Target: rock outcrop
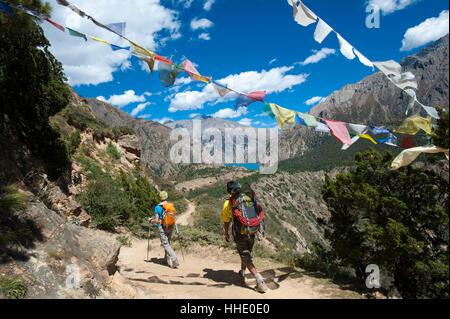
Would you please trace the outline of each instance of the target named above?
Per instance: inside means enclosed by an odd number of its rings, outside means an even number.
[[[28,289],[26,298],[101,298],[105,294],[109,296],[114,293],[109,286],[116,271],[116,266],[121,244],[110,235],[104,232],[79,226],[67,221],[57,213],[49,209],[31,193],[27,193],[31,200],[28,207],[22,216],[35,225],[39,233],[32,246],[10,249],[6,256],[2,256],[3,262],[0,266],[0,274],[10,276],[20,276]],[[79,287],[77,287],[77,278],[79,278]]]

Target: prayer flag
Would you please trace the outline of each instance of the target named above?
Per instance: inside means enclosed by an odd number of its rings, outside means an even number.
[[[317,18],[317,15],[316,15],[300,1],[299,6],[297,6],[294,2],[293,4],[294,16],[294,20],[299,24],[306,27],[307,26],[311,24],[316,22]]]
[[[188,73],[192,81],[200,81],[208,83],[211,81],[211,78],[206,77],[199,74],[199,73],[196,69],[192,63],[192,62],[187,59],[181,64],[181,67],[186,71],[184,72]]]
[[[314,35],[314,40],[321,44],[324,40],[329,34],[329,33],[334,30],[326,23],[321,19],[319,18]]]
[[[4,1],[0,1],[0,9],[8,14],[12,16],[14,16],[14,13],[11,8],[11,4],[3,2]]]
[[[132,48],[130,47],[122,47],[112,44],[110,44],[111,48],[115,51],[124,49],[122,50],[129,50]]]
[[[327,133],[331,132],[330,131],[329,127],[326,124],[319,122],[317,123],[318,125],[315,129],[315,131]]]
[[[89,36],[90,38],[96,41],[104,43],[108,45],[111,45],[108,41],[98,38],[91,36]]]
[[[270,104],[266,102],[263,107],[263,110],[262,110],[264,114],[268,116],[272,119],[275,119],[275,115],[272,111]]]
[[[346,125],[346,123],[342,122],[324,119],[323,119],[326,124],[330,129],[334,137],[339,141],[345,144],[350,145],[351,145],[351,139],[348,131]]]
[[[115,33],[120,36],[123,36],[125,32],[126,24],[125,22],[119,22],[121,23],[116,23],[104,25],[108,28]]]
[[[433,145],[429,145],[431,146],[426,146],[410,148],[401,152],[393,161],[390,167],[395,170],[408,165],[412,163],[421,153],[425,153],[434,154],[443,152],[446,156],[447,159],[449,159],[449,150]]]
[[[351,60],[355,58],[355,56],[353,52],[353,47],[343,38],[338,34],[336,32],[338,40],[340,46],[340,50],[341,52],[346,58]]]
[[[65,32],[65,28],[62,26],[52,21],[45,17],[43,19],[50,23],[57,28],[63,32]]]
[[[251,104],[257,101],[259,101],[263,102],[266,93],[267,92],[264,91],[260,92],[252,92],[247,95],[243,94],[239,94],[236,103],[235,107],[236,109],[240,106],[244,106],[246,107]]]
[[[369,139],[371,141],[375,144],[377,144],[377,142],[368,134],[359,134],[359,137],[366,138],[364,139]]]
[[[361,63],[367,66],[372,68],[373,70],[374,66],[373,63],[363,55],[357,50],[354,48],[353,47],[354,52],[358,58]]]
[[[371,133],[375,135],[380,134],[389,134],[390,132],[389,130],[383,127],[371,127],[370,129]]]
[[[273,103],[267,103],[270,107],[272,112],[276,118],[278,124],[280,129],[282,130],[286,130],[290,129],[295,122],[296,113],[294,111],[284,108],[281,107]]]
[[[86,42],[87,40],[87,39],[86,35],[74,30],[70,28],[66,27],[67,31],[68,30],[70,35],[83,38]]]
[[[432,134],[431,123],[432,118],[430,116],[426,119],[419,116],[414,116],[406,119],[400,127],[396,130],[394,132],[402,134],[414,135],[418,133],[420,129],[424,130],[427,134],[431,135]]]
[[[168,87],[173,85],[177,76],[181,73],[182,69],[181,68],[177,68],[176,66],[172,64],[167,64],[159,61],[158,66],[159,76],[162,83],[165,87]]]
[[[226,85],[220,84],[218,82],[212,81],[212,84],[215,89],[220,96],[223,97],[232,91],[233,90],[228,89]]]
[[[380,139],[376,139],[376,142],[383,144],[389,145],[392,146],[398,147],[398,144],[397,137],[391,133],[390,133],[388,138]]]
[[[309,127],[317,127],[317,121],[315,117],[311,115],[302,113],[301,112],[297,112],[298,117],[306,124],[303,124]]]
[[[400,147],[404,149],[414,148],[415,147],[415,143],[414,142],[410,137],[406,136],[401,140]]]

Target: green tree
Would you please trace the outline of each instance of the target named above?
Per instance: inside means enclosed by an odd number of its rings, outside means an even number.
[[[440,118],[437,122],[437,126],[433,133],[432,137],[434,141],[435,145],[448,149],[449,147],[449,115],[448,108],[446,111],[444,108],[438,107],[438,111],[440,116]]]
[[[449,262],[448,243],[449,239],[448,216],[449,203],[448,192],[448,181],[431,171],[409,166],[396,171],[389,168],[394,156],[388,152],[383,155],[372,150],[356,154],[356,168],[351,169],[349,173],[337,175],[334,180],[327,175],[322,191],[323,197],[328,206],[331,216],[325,223],[325,237],[330,241],[331,253],[343,266],[352,266],[361,280],[365,278],[365,267],[370,264],[378,265],[382,273],[388,274],[394,278],[395,286],[404,298],[448,298],[449,270]]]
[[[37,24],[38,20],[16,9],[13,17],[0,13],[0,116],[1,120],[0,131],[2,137],[7,140],[16,137],[23,143],[37,156],[42,159],[46,165],[50,177],[56,177],[69,165],[69,155],[65,143],[61,139],[57,128],[49,125],[49,117],[63,109],[68,103],[69,90],[64,83],[64,76],[62,66],[48,50],[50,43],[45,37],[42,28]],[[46,16],[50,15],[50,7],[38,0],[11,1],[23,5]]]

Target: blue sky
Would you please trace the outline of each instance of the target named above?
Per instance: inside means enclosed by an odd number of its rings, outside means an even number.
[[[373,73],[372,69],[359,63],[358,59],[348,60],[340,52],[336,35],[330,34],[321,45],[313,40],[316,23],[305,28],[294,21],[292,8],[286,0],[142,0],[130,1],[100,0],[96,1],[72,0],[73,4],[102,23],[127,22],[126,36],[134,41],[179,64],[186,58],[193,62],[200,74],[219,80],[244,93],[267,89],[266,101],[294,110],[305,112],[316,104],[306,103],[310,99],[317,101],[348,84],[356,82]],[[51,51],[62,62],[70,83],[77,93],[85,97],[98,97],[136,117],[161,121],[165,119],[179,120],[191,118],[198,114],[214,115],[258,127],[274,127],[274,121],[261,115],[262,103],[258,102],[234,112],[235,99],[229,95],[221,100],[210,85],[189,81],[187,74],[181,72],[175,86],[167,89],[161,84],[156,66],[152,75],[145,68],[145,64],[125,51],[112,51],[108,46],[98,42],[69,36],[44,22],[44,30],[52,45]],[[307,6],[371,61],[395,60],[399,62],[433,40],[448,33],[448,0],[370,0],[381,7],[380,28],[366,28],[366,10],[369,0],[322,1],[303,0]],[[126,41],[98,27],[88,20],[79,17],[69,9],[56,4],[56,0],[49,0],[54,9],[52,19],[60,24],[123,46],[127,45]]]

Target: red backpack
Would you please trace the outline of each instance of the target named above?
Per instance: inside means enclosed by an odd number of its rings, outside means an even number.
[[[249,236],[259,231],[262,234],[264,234],[263,223],[264,213],[261,205],[259,202],[255,193],[248,184],[244,184],[244,185],[233,190],[232,195],[230,199],[232,208],[233,218],[233,224],[234,230],[242,234],[246,234]]]

